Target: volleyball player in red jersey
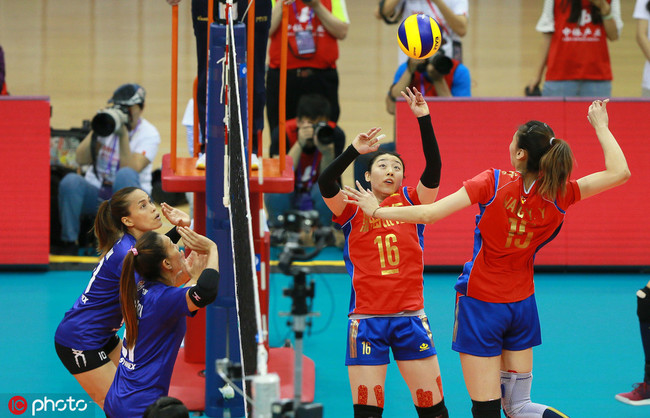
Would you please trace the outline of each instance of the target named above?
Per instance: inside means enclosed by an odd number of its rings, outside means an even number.
[[[626,182],[630,175],[625,156],[608,127],[607,101],[596,100],[589,106],[588,119],[594,129],[604,154],[605,170],[593,173],[577,180],[569,180],[573,162],[573,157],[568,143],[555,137],[551,128],[542,122],[530,121],[516,130],[509,148],[510,158],[515,171],[488,170],[465,182],[461,189],[435,203],[412,208],[391,208],[379,205],[371,192],[346,188],[347,202],[356,204],[375,219],[409,222],[434,223],[472,204],[478,204],[481,213],[477,216],[472,260],[466,263],[455,287],[457,294],[453,349],[459,352],[466,385],[473,403],[472,412],[474,417],[496,418],[500,416],[501,404],[508,417],[567,417],[556,409],[530,402],[533,357],[532,347],[541,344],[540,327],[534,295],[533,264],[535,253],[556,236],[562,224],[565,212],[570,205]]]
[[[428,320],[424,312],[423,295],[423,225],[386,221],[366,216],[355,206],[344,202],[345,197],[336,180],[358,155],[377,151],[380,128],[372,128],[368,132],[357,135],[350,146],[320,174],[319,184],[324,200],[334,215],[333,220],[342,226],[345,237],[344,258],[352,283],[348,330],[348,345],[346,357],[353,400],[354,417],[382,417],[384,401],[384,383],[391,349],[403,377],[409,388],[419,417],[445,418],[449,416],[444,404],[439,364]],[[404,164],[398,153],[379,151],[369,159],[366,175],[376,199],[384,205],[410,206],[433,202],[437,195],[440,178],[441,162],[427,103],[417,89],[409,90],[401,92],[418,120],[426,166],[416,187],[402,187]]]

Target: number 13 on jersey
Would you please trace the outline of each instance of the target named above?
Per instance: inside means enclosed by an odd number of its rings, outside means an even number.
[[[387,234],[384,238],[380,234],[375,238],[374,243],[377,247],[379,253],[379,257],[382,275],[387,275],[399,273],[399,268],[397,268],[400,260],[399,251],[397,244],[397,238],[395,234]]]

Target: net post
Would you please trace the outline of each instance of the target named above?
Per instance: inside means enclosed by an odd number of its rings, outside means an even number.
[[[285,163],[286,149],[286,124],[286,90],[287,68],[288,42],[288,21],[289,5],[283,2],[282,9],[281,38],[280,80],[279,91],[279,150],[280,154],[279,158],[280,172],[284,172],[286,161]]]
[[[171,144],[171,168],[174,173],[176,172],[177,162],[177,95],[178,73],[178,5],[172,5],[172,54],[171,94]]]
[[[254,51],[255,31],[255,0],[249,0],[249,6],[247,18],[247,78],[247,109],[248,113],[247,140],[247,159],[249,174],[249,178],[252,172],[251,159],[253,131],[253,107],[254,85],[254,71],[255,55]],[[261,157],[261,154],[257,156]]]
[[[193,85],[193,157],[198,157],[200,145],[199,146],[200,138],[200,126],[198,110],[197,94],[198,86],[198,77],[195,77]]]

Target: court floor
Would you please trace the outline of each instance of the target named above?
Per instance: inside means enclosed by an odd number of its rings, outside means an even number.
[[[616,393],[631,390],[631,385],[642,378],[643,360],[636,313],[635,291],[646,283],[649,277],[641,274],[583,274],[545,273],[536,275],[537,297],[542,325],[543,343],[536,351],[532,400],[553,406],[572,417],[633,418],[650,416],[650,406],[634,407],[620,403],[613,398]],[[59,362],[53,346],[53,335],[57,324],[85,286],[90,276],[90,271],[50,271],[46,272],[0,272],[0,300],[5,316],[0,325],[0,356],[3,360],[0,384],[0,417],[16,415],[7,412],[8,400],[15,396],[66,399],[70,396],[82,397],[83,393],[76,381]],[[342,274],[315,273],[308,276],[317,283],[313,310],[320,313],[304,340],[304,353],[316,362],[316,401],[324,405],[324,418],[352,417],[351,400],[346,369],[344,365],[347,309],[349,300],[349,278]],[[471,417],[471,404],[464,387],[458,355],[450,349],[453,320],[454,291],[453,286],[456,275],[451,273],[425,274],[425,308],[429,316],[442,370],[445,398],[451,417]],[[291,277],[272,273],[269,329],[271,346],[279,346],[292,336],[285,318],[278,317],[278,312],[290,310],[290,300],[282,295],[282,290],[290,284]],[[416,417],[408,390],[392,362],[387,375],[385,417]],[[75,414],[40,414],[35,416],[90,416]]]

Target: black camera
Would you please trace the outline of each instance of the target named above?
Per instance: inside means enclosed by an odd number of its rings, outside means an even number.
[[[100,136],[105,137],[117,132],[123,124],[127,124],[129,119],[129,110],[128,106],[122,105],[116,105],[99,110],[92,120],[91,123],[92,130]]]
[[[446,75],[449,74],[453,66],[451,58],[447,57],[442,51],[438,51],[438,52],[424,62],[419,64],[416,68],[417,71],[421,73],[426,73],[428,64],[431,64],[438,73],[442,75]]]
[[[334,129],[326,122],[322,121],[313,125],[314,133],[314,137],[321,143],[325,145],[331,144],[334,140]]]
[[[289,243],[305,244],[304,239],[311,234],[314,227],[318,226],[319,222],[318,212],[314,210],[302,211],[304,210],[290,210],[280,216],[279,214],[277,221],[282,224],[282,227],[273,229],[271,233],[271,245],[283,245]]]

